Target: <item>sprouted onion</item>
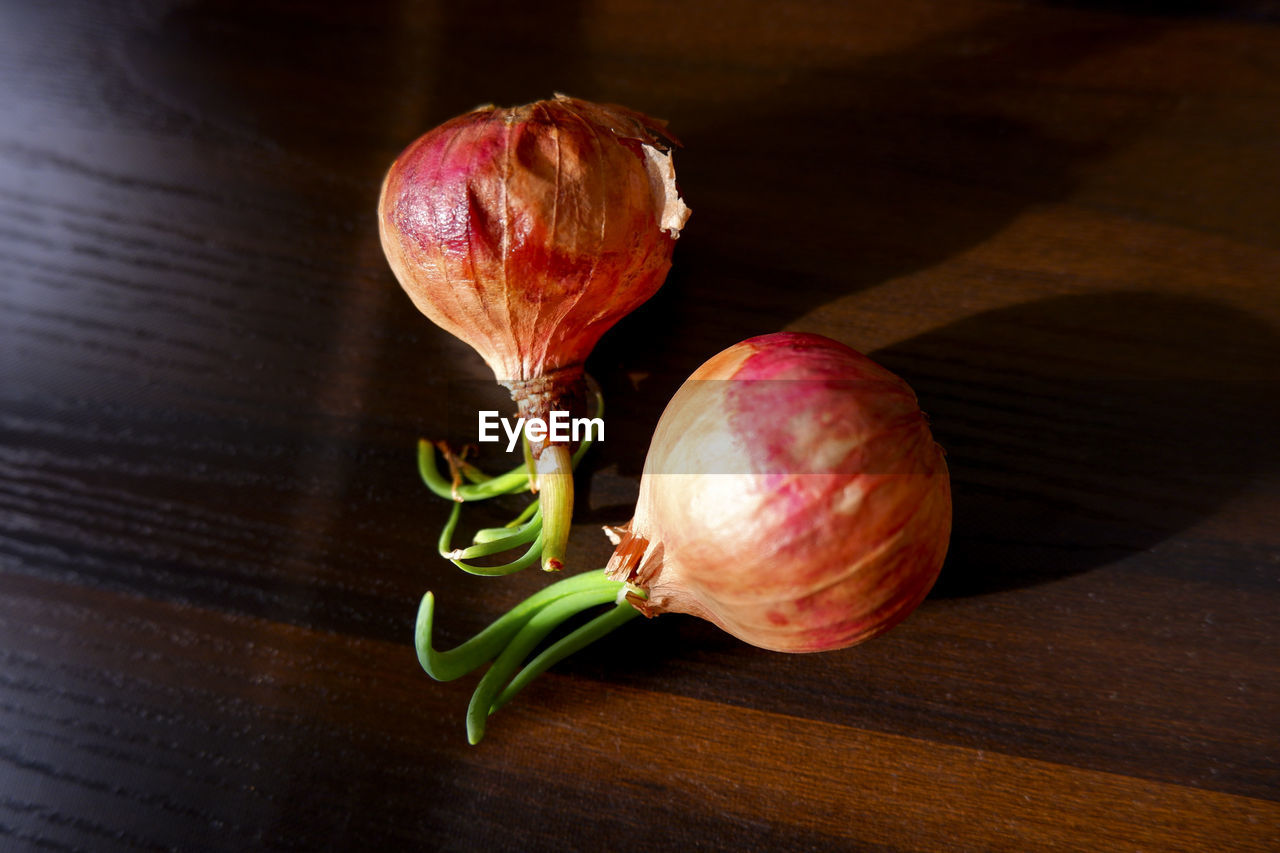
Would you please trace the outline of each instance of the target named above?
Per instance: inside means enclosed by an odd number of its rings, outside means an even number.
[[[602,334],[655,293],[669,270],[674,242],[690,213],[677,193],[671,151],[676,142],[661,122],[629,109],[560,96],[510,109],[482,107],[450,120],[411,143],[388,170],[379,196],[378,219],[383,250],[404,291],[428,318],[475,349],[511,393],[521,418],[547,420],[552,410],[568,411],[585,396],[583,364]],[[544,569],[562,568],[574,498],[570,448],[564,442],[536,441],[525,444],[530,474],[518,487],[541,492],[540,549]]]
[[[708,620],[749,644],[783,652],[812,652],[839,649],[870,639],[899,623],[924,599],[940,571],[950,537],[951,501],[947,467],[911,389],[903,380],[846,346],[817,335],[784,333],[749,339],[722,352],[701,366],[679,389],[663,413],[647,455],[635,515],[625,527],[607,529],[617,547],[606,568],[569,577],[534,594],[471,639],[446,653],[433,650],[434,597],[427,592],[417,614],[416,645],[421,665],[436,680],[451,680],[491,663],[474,692],[467,715],[468,739],[475,744],[483,735],[487,718],[546,668],[640,614],[688,613]],[[544,643],[564,621],[608,604],[607,610],[548,644]]]
[[[454,503],[439,538],[438,549],[440,556],[470,574],[492,576],[512,574],[534,565],[542,555],[544,541],[542,500],[537,498],[527,504],[523,511],[503,527],[483,528],[475,533],[470,547],[454,548],[453,538],[459,523],[462,505],[467,502],[488,499],[524,491],[529,485],[529,471],[527,465],[520,465],[498,476],[488,476],[458,456],[442,443],[436,445],[424,439],[418,441],[418,469],[424,484],[438,496]],[[505,563],[475,563],[477,559],[494,557],[520,548],[524,551],[517,557]],[[574,470],[593,443],[588,436],[573,452],[570,464]],[[594,382],[589,382],[595,402],[594,414],[598,417],[603,413],[603,400]],[[443,477],[436,462],[437,448],[450,464],[450,478]]]

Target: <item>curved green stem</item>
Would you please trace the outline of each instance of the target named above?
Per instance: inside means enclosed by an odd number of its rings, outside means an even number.
[[[484,576],[503,576],[525,569],[537,562],[543,551],[542,524],[539,509],[535,504],[533,518],[514,531],[504,530],[505,538],[476,543],[466,548],[455,549],[451,543],[460,519],[462,503],[454,503],[447,520],[438,539],[437,547],[439,555],[467,573]],[[523,554],[514,560],[500,565],[482,566],[467,562],[472,559],[489,556],[511,550],[525,544],[530,545]]]
[[[442,550],[445,543],[441,543],[442,547],[441,554],[447,559],[467,559],[490,556],[525,545],[535,540],[542,529],[541,515],[536,511],[533,519],[515,530],[504,528],[490,528],[489,531],[502,531],[502,537],[486,536],[482,539],[478,533],[473,540],[473,544],[466,548],[449,551]]]
[[[624,601],[552,644],[521,669],[509,682],[490,707],[490,715],[507,703],[536,677],[560,661],[596,641],[642,613],[634,607]]]
[[[538,528],[536,537],[523,554],[519,557],[507,563],[495,566],[481,566],[468,562],[460,556],[454,556],[450,553],[442,553],[443,556],[459,568],[471,574],[492,577],[509,575],[527,568],[538,562],[543,550],[543,534]]]
[[[434,679],[444,681],[456,678],[493,661],[473,693],[466,717],[469,742],[476,744],[484,735],[487,717],[507,702],[544,670],[632,619],[639,613],[622,596],[634,588],[606,577],[601,569],[568,577],[527,598],[475,636],[450,651],[438,652],[433,649],[434,595],[427,593],[420,604],[415,631],[415,645],[421,666]],[[523,663],[542,641],[566,621],[584,611],[612,602],[615,606],[549,645],[527,663]]]
[[[417,459],[420,478],[434,494],[451,501],[454,505],[438,540],[438,553],[468,573],[487,576],[500,576],[522,570],[541,560],[543,569],[554,571],[562,569],[571,527],[574,485],[573,472],[593,442],[588,436],[571,455],[564,446],[546,448],[538,461],[534,478],[542,481],[543,493],[529,502],[518,516],[501,528],[484,528],[475,533],[470,546],[455,550],[452,543],[460,518],[461,503],[520,492],[531,486],[531,459],[527,439],[523,442],[526,463],[496,477],[489,477],[441,445],[440,449],[450,466],[450,477],[443,476],[436,461],[437,447],[425,439],[418,442]],[[498,566],[478,566],[467,561],[526,546],[530,546],[516,559]],[[598,386],[588,376],[588,383],[594,398],[595,417],[603,416],[604,404]]]
[[[446,559],[450,559],[449,555],[453,550],[451,545],[453,536],[460,519],[461,511],[461,503],[454,503],[451,508],[449,516],[439,536],[437,546],[439,554]]]
[[[597,383],[589,374],[585,376],[594,406],[594,413],[588,416],[602,419],[604,415],[604,401],[602,393]],[[594,442],[589,430],[587,435],[572,455],[572,466],[575,468]]]
[[[519,527],[529,521],[538,511],[540,507],[540,502],[535,500],[530,502],[518,516],[501,527],[480,529],[473,537],[473,542],[478,544],[497,540],[511,535],[511,529]]]
[[[470,463],[462,459],[457,459],[455,463],[461,475],[474,484],[478,484],[485,483],[493,478]]]
[[[427,592],[420,603],[415,626],[415,644],[419,662],[428,675],[438,681],[450,681],[468,673],[492,660],[529,619],[535,613],[551,602],[583,590],[589,590],[609,582],[597,571],[568,577],[545,588],[525,599],[473,637],[453,649],[443,652],[436,651],[432,644],[435,600],[433,593]]]
[[[436,449],[432,443],[424,439],[418,441],[417,456],[419,475],[426,486],[438,496],[447,500],[462,502],[488,499],[502,495],[523,491],[528,486],[528,475],[523,465],[503,474],[467,484],[455,484],[441,474],[436,461]],[[472,465],[467,467],[478,472]]]
[[[496,658],[490,668],[482,678],[473,695],[466,716],[466,722],[469,742],[476,745],[483,736],[486,722],[494,703],[504,686],[518,670],[522,662],[544,638],[563,622],[582,611],[614,600],[616,593],[609,589],[582,591],[551,602],[536,612],[520,629]]]

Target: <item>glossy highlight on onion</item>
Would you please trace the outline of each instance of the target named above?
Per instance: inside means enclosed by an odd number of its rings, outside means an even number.
[[[535,594],[471,640],[446,653],[433,649],[434,597],[428,592],[419,609],[415,646],[425,671],[438,680],[456,678],[492,661],[476,690],[466,719],[471,743],[482,738],[486,719],[541,671],[639,614],[685,613],[707,619],[747,643],[781,652],[815,652],[839,649],[870,639],[902,621],[926,596],[940,572],[950,539],[951,501],[948,467],[910,388],[903,380],[843,344],[817,335],[782,333],[749,339],[712,357],[682,385],[662,415],[647,455],[636,512],[629,524],[607,530],[617,547],[606,569],[572,576]],[[612,601],[604,612],[525,660],[563,621]]]

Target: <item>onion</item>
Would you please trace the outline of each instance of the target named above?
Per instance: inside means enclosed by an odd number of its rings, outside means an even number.
[[[508,109],[484,107],[454,118],[417,139],[394,162],[384,179],[377,208],[382,248],[401,286],[426,317],[473,347],[512,394],[521,418],[547,420],[553,410],[569,410],[583,395],[583,364],[601,335],[658,290],[669,268],[674,242],[690,213],[677,194],[670,151],[675,142],[660,122],[635,111],[556,95],[554,99]],[[543,568],[560,568],[572,507],[572,477],[567,446],[536,440],[528,447],[538,475],[532,485],[543,490]]]
[[[947,468],[911,389],[904,381],[850,348],[816,335],[776,334],[744,341],[703,364],[677,392],[662,416],[647,457],[635,517],[626,527],[614,530],[620,541],[606,571],[611,577],[632,582],[648,592],[646,601],[636,603],[644,613],[683,612],[702,617],[755,646],[787,652],[818,651],[849,646],[889,629],[915,608],[932,587],[944,559],[950,532],[951,506]]]
[[[848,347],[817,335],[782,333],[750,339],[721,352],[699,368],[677,392],[661,418],[647,456],[635,516],[625,527],[608,529],[617,547],[605,570],[578,575],[544,589],[459,648],[441,654],[430,646],[435,600],[428,592],[419,611],[416,646],[424,669],[436,679],[452,678],[494,660],[476,691],[467,718],[472,743],[483,734],[485,718],[544,669],[634,616],[678,612],[702,617],[750,644],[782,652],[813,652],[843,648],[879,635],[904,619],[925,597],[941,570],[950,535],[951,503],[948,470],[911,389],[904,381]],[[522,660],[560,621],[613,598],[615,607],[556,642],[520,669]]]

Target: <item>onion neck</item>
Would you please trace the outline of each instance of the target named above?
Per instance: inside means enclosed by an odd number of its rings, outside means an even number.
[[[573,469],[569,446],[563,443],[531,439],[526,444],[526,460],[530,474],[530,490],[540,494],[542,511],[542,548],[541,567],[547,571],[558,571],[563,568],[570,533],[574,499]],[[549,425],[553,411],[581,412],[585,394],[585,384],[582,366],[577,364],[545,372],[531,379],[507,381],[503,383],[510,391],[517,406],[519,416],[527,423],[536,418]]]
[[[524,419],[526,423],[536,418],[549,422],[552,411],[580,412],[584,408],[586,384],[582,364],[576,364],[550,370],[528,379],[518,379],[502,381],[502,385],[508,389],[517,407],[518,416]],[[550,443],[546,439],[530,442],[531,455],[535,461]]]
[[[574,485],[572,473],[594,441],[594,435],[589,431],[570,456],[566,445],[546,447],[536,463],[526,440],[524,444],[525,463],[501,475],[490,477],[441,443],[418,442],[418,468],[423,482],[437,495],[454,504],[439,540],[439,554],[468,573],[490,576],[510,574],[542,561],[545,540],[551,542],[545,567],[552,570],[562,567],[571,525]],[[453,541],[463,503],[527,491],[538,491],[533,483],[540,475],[547,486],[545,499],[536,496],[516,518],[501,527],[482,529],[476,533],[470,546],[454,548]],[[482,565],[471,562],[473,558],[494,556],[518,548],[524,550],[521,556],[507,563]],[[596,382],[585,376],[593,402],[590,412],[592,419],[604,416],[604,402]],[[448,464],[448,476],[442,473],[437,463],[437,449]],[[544,533],[544,517],[548,519],[549,533]]]

